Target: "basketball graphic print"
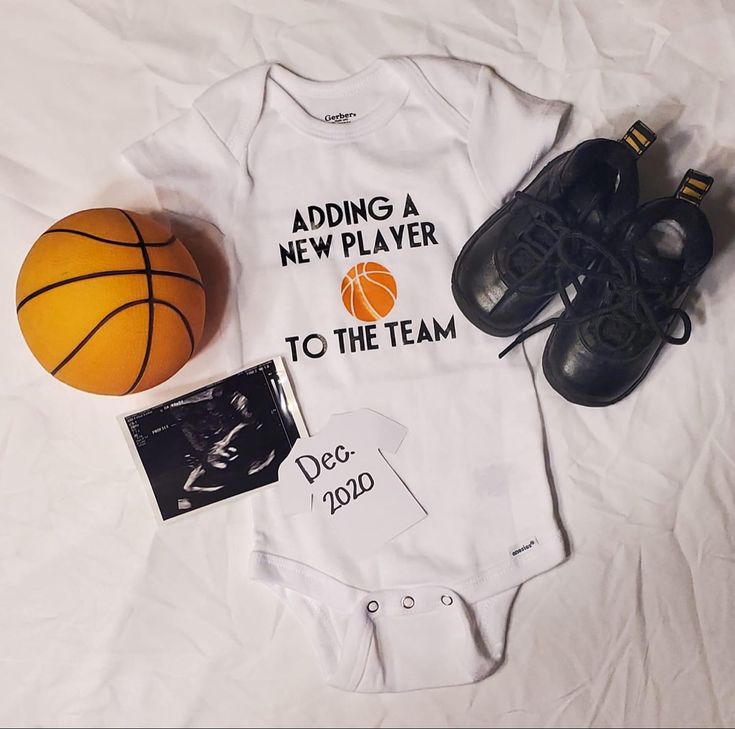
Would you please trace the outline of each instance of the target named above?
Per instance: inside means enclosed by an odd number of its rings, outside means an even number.
[[[25,341],[40,364],[56,378],[78,389],[101,394],[120,395],[145,390],[166,380],[188,362],[202,335],[205,310],[205,294],[200,273],[191,255],[169,229],[148,216],[114,208],[103,208],[77,212],[57,222],[41,235],[29,251],[18,276],[16,291],[17,316]]]
[[[349,269],[342,281],[341,290],[342,300],[346,309],[354,316],[361,321],[370,322],[383,318],[391,311],[395,303],[397,295],[397,289],[396,282],[391,272],[383,265],[371,261],[359,263]]]

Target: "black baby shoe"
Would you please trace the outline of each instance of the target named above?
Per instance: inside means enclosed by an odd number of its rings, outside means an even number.
[[[543,353],[543,370],[551,386],[569,401],[586,406],[603,406],[613,404],[631,393],[647,374],[665,343],[685,344],[691,334],[691,321],[681,307],[688,292],[712,257],[713,243],[710,226],[699,205],[713,182],[712,178],[690,169],[673,197],[654,200],[643,205],[622,223],[616,236],[616,249],[605,253],[584,278],[572,303],[564,294],[565,311],[556,321]],[[525,338],[545,325],[528,329],[519,339]]]
[[[655,140],[655,134],[638,120],[620,141],[605,139],[590,139],[551,161],[528,186],[489,218],[467,241],[455,263],[452,278],[452,291],[458,306],[468,320],[483,331],[496,336],[509,336],[517,333],[536,316],[555,294],[570,284],[579,270],[590,266],[599,254],[599,240],[604,240],[622,218],[635,209],[638,201],[638,180],[636,160]]]

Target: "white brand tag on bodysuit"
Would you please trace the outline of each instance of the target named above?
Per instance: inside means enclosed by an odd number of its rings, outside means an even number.
[[[509,549],[511,556],[516,557],[525,553],[531,550],[539,545],[539,541],[535,536],[522,543],[513,546]]]

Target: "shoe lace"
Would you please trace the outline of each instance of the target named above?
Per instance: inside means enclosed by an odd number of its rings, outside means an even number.
[[[594,341],[601,342],[610,350],[619,351],[631,344],[641,327],[649,328],[657,337],[670,344],[683,345],[689,340],[691,333],[691,321],[685,310],[672,304],[681,294],[683,287],[660,284],[641,279],[632,253],[627,254],[616,254],[594,238],[584,235],[585,244],[593,246],[602,256],[600,264],[594,268],[583,269],[568,257],[563,245],[559,246],[558,254],[564,265],[577,274],[600,282],[606,293],[598,307],[588,312],[577,311],[566,290],[567,286],[557,278],[558,287],[556,292],[560,295],[565,309],[558,315],[547,319],[521,332],[515,340],[498,355],[500,359],[524,341],[539,332],[558,323],[562,325],[589,323],[591,336]],[[669,332],[678,318],[683,327],[682,335],[676,336]],[[577,293],[581,290],[579,276],[574,276],[572,283]],[[616,335],[611,338],[605,335],[606,327]]]
[[[584,258],[584,253],[599,250],[602,244],[592,236],[583,232],[573,223],[568,220],[564,213],[553,203],[542,201],[523,191],[516,191],[515,197],[522,200],[537,213],[519,234],[513,250],[513,258],[521,262],[520,268],[525,270],[515,274],[515,280],[507,287],[507,293],[527,293],[533,295],[553,295],[562,287],[567,287],[570,277],[575,278],[585,271],[587,266],[581,267],[577,261]],[[537,278],[543,271],[548,271],[551,266],[554,271],[554,280],[546,289],[539,289]]]

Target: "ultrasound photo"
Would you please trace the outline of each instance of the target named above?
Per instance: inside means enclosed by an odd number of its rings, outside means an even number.
[[[260,364],[157,406],[121,418],[128,443],[152,490],[162,518],[166,520],[208,505],[273,483],[277,480],[278,468],[298,438],[307,435],[305,426],[281,359],[277,358]]]

